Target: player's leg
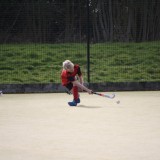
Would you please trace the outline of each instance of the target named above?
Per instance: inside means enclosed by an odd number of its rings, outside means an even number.
[[[73,101],[72,102],[68,102],[69,105],[72,106],[76,106],[78,102],[79,104],[80,102],[80,100],[78,91],[78,87],[74,85],[72,84],[74,83],[70,83],[66,86],[68,90],[72,91],[73,95]]]
[[[73,86],[72,91],[73,95],[73,99],[76,103],[80,103],[80,100],[78,91],[78,87],[74,85]]]

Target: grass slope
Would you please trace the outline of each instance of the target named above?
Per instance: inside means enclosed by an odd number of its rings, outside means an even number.
[[[51,82],[60,83],[60,75],[62,63],[65,59],[69,59],[75,63],[80,64],[84,77],[85,82],[87,79],[87,65],[86,44],[73,43],[63,44],[0,44],[0,84],[38,83],[47,83]],[[105,43],[91,44],[90,52],[90,70],[91,82],[129,82],[156,81],[160,81],[160,42],[145,42],[141,43]]]

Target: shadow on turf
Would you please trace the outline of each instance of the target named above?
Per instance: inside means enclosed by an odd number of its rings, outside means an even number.
[[[91,109],[96,108],[101,108],[103,107],[97,106],[87,106],[83,105],[79,105],[76,107],[87,108]]]

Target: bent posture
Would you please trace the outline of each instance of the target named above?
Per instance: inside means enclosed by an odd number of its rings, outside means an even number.
[[[87,92],[90,94],[92,94],[92,90],[89,89],[83,85],[83,78],[80,68],[81,67],[77,64],[74,65],[70,60],[65,60],[63,63],[63,68],[61,73],[61,77],[62,85],[66,87],[67,89],[73,93],[73,101],[67,103],[71,106],[77,106],[77,103],[80,103],[79,93],[78,92],[78,88]],[[78,80],[79,78],[79,82]]]

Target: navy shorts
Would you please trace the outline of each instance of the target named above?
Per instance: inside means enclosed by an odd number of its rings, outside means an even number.
[[[70,91],[73,87],[73,85],[71,81],[70,83],[68,83],[65,87]]]

